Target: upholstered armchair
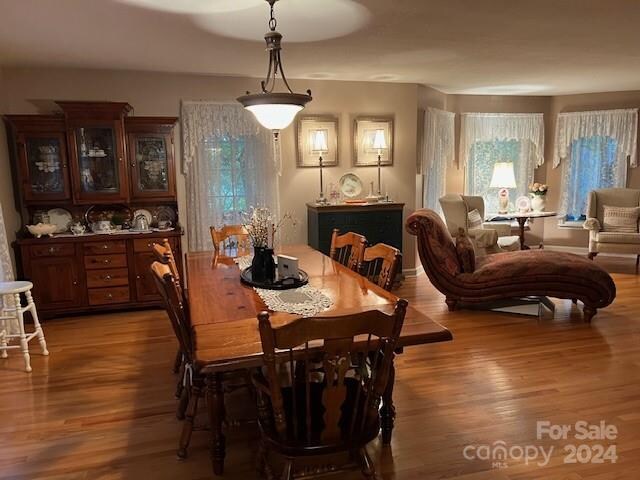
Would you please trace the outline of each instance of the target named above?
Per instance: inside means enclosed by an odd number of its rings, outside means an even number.
[[[439,215],[432,210],[422,209],[413,213],[406,221],[406,230],[417,237],[418,252],[425,271],[432,285],[445,295],[447,305],[451,311],[466,305],[485,304],[501,300],[531,296],[547,296],[584,302],[583,315],[586,322],[590,321],[598,309],[605,307],[612,303],[616,295],[616,287],[610,275],[600,266],[584,257],[568,253],[539,250],[532,250],[499,253],[475,259],[464,266],[452,238]]]
[[[469,221],[469,211],[478,210],[481,219],[484,219],[485,207],[483,198],[479,196],[468,196],[457,194],[447,194],[439,199],[445,218],[447,228],[452,236],[456,237],[460,229],[464,230],[471,240],[478,255],[497,253],[504,251],[514,251],[520,249],[519,236],[511,236],[511,225],[503,223],[493,223],[483,222],[480,228],[471,228]]]
[[[589,258],[593,259],[598,253],[619,253],[636,255],[636,268],[640,260],[640,234],[636,224],[635,233],[604,231],[604,207],[640,207],[640,190],[624,188],[610,188],[591,191],[589,195],[586,219],[582,228],[589,230]]]

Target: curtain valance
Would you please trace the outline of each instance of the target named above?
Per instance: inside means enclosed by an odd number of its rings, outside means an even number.
[[[528,140],[531,144],[531,153],[532,169],[544,164],[544,122],[542,113],[463,113],[461,120],[460,147],[460,166],[466,166],[471,148],[474,142],[500,140],[515,140],[524,141]]]
[[[630,163],[633,167],[637,166],[638,108],[624,109],[561,113],[558,115],[555,136],[555,147],[553,165],[555,169],[570,153],[571,146],[577,139],[593,137],[608,137],[615,140],[617,148],[616,153],[618,162],[626,163],[626,159],[630,157]]]
[[[197,101],[183,101],[181,111],[183,158],[183,167],[184,173],[188,172],[190,166],[198,154],[199,145],[205,140],[212,137],[229,136],[238,137],[248,135],[258,135],[263,129],[258,123],[253,115],[238,104]]]

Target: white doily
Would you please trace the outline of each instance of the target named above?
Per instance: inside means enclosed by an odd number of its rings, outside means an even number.
[[[251,266],[253,255],[245,255],[247,256],[243,256],[234,258],[234,262],[239,265],[238,266],[241,271]]]
[[[329,297],[316,288],[308,284],[298,288],[286,290],[274,290],[254,288],[266,305],[269,310],[290,313],[306,317],[311,317],[329,308],[333,303]]]

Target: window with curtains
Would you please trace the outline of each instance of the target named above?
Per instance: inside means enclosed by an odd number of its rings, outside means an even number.
[[[485,211],[490,214],[499,211],[498,188],[490,187],[495,163],[513,163],[516,188],[509,188],[510,210],[514,208],[515,199],[528,193],[528,185],[533,182],[535,169],[544,163],[544,129],[543,114],[539,113],[462,113],[460,141],[460,163],[465,169],[465,194],[483,196],[485,203]]]
[[[597,188],[626,187],[627,165],[637,166],[637,155],[636,151],[638,124],[638,109],[609,110],[559,113],[557,120],[553,168],[557,168],[562,163],[560,212],[566,222],[579,222],[585,219],[589,192]]]
[[[617,187],[619,186],[616,173],[616,161],[617,141],[613,138],[606,136],[580,137],[571,143],[571,160],[567,168],[566,187],[565,185],[567,199],[566,216],[566,221],[581,221],[586,219],[585,213],[587,208],[587,201],[589,192],[595,189]]]
[[[212,245],[209,227],[241,223],[241,214],[253,207],[267,207],[277,217],[279,213],[278,191],[280,168],[278,157],[274,150],[272,133],[259,125],[252,114],[239,105],[208,102],[193,102],[183,101],[181,109],[183,169],[185,174],[187,203],[186,208],[189,251],[212,250]]]

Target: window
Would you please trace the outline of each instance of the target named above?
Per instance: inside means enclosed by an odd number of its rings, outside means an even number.
[[[517,188],[509,189],[510,203],[515,203],[516,198],[526,193],[533,172],[528,172],[526,162],[522,161],[521,151],[525,148],[522,141],[512,139],[508,140],[480,141],[476,142],[471,146],[466,173],[466,184],[465,191],[470,195],[483,196],[485,203],[485,212],[498,212],[498,189],[489,187],[493,173],[495,162],[513,162]]]
[[[573,141],[571,145],[570,162],[566,163],[567,174],[566,195],[566,221],[573,221],[585,220],[589,192],[598,188],[607,188],[623,186],[618,184],[616,172],[616,159],[617,143],[614,138],[602,136],[593,136],[591,137],[582,137]]]
[[[585,219],[589,192],[599,188],[626,187],[628,159],[632,167],[637,164],[636,144],[638,127],[637,120],[637,109],[615,110],[593,111],[562,113],[558,115],[553,167],[557,168],[562,161],[561,194],[560,212],[566,222],[579,222]]]
[[[247,202],[247,178],[250,174],[245,153],[245,138],[232,138],[228,136],[224,136],[217,140],[205,140],[206,157],[214,173],[209,192],[208,199],[209,208],[220,212],[222,223],[227,224],[240,223],[242,212],[246,212],[249,206]]]

